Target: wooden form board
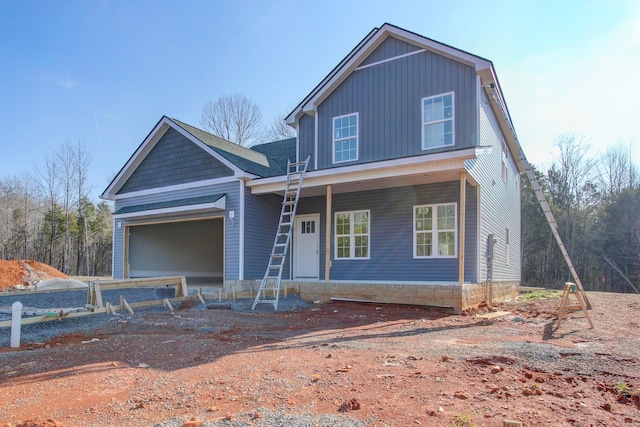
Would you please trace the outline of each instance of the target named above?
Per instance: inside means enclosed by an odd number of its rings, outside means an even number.
[[[179,302],[197,298],[203,305],[205,302],[201,292],[193,296],[189,296],[185,277],[166,277],[164,278],[132,279],[101,281],[94,281],[90,282],[87,294],[87,299],[89,308],[88,311],[66,313],[59,316],[45,316],[27,317],[21,319],[21,325],[30,324],[96,314],[107,313],[115,314],[116,311],[121,311],[126,310],[132,313],[134,308],[145,307],[156,305],[164,305],[172,311],[171,302]],[[113,305],[108,302],[103,304],[101,290],[125,289],[129,288],[161,286],[162,285],[176,285],[175,297],[162,299],[129,303],[121,296],[119,305]],[[5,327],[11,327],[11,320],[0,322],[0,328]]]
[[[137,279],[105,280],[107,281],[93,281],[89,282],[89,289],[87,301],[88,304],[99,307],[104,307],[101,292],[105,290],[124,289],[144,287],[151,287],[167,285],[176,285],[174,297],[184,297],[188,296],[188,290],[186,280],[184,276],[177,276],[175,277],[143,278]]]

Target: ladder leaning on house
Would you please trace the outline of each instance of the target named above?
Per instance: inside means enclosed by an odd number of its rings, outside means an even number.
[[[591,310],[591,305],[587,297],[586,293],[571,259],[563,243],[560,235],[558,231],[557,223],[541,186],[538,181],[533,168],[527,159],[519,143],[518,142],[519,158],[523,165],[527,176],[531,184],[537,199],[546,218],[552,232],[570,271],[581,296],[586,303],[587,308]],[[501,98],[497,93],[493,84],[490,86],[493,97],[492,101],[496,102],[501,112],[503,117],[510,129],[515,140],[517,141],[517,137],[505,108],[500,100]]]
[[[252,306],[253,311],[258,303],[272,303],[276,312],[279,299],[281,279],[290,243],[298,201],[303,180],[306,173],[310,157],[309,155],[305,161],[297,162],[293,162],[288,161],[285,191],[280,216],[272,250],[270,255],[268,264],[260,286]],[[272,291],[273,295],[273,299],[266,299],[266,291]]]

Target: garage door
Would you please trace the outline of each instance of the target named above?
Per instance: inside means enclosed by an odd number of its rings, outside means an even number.
[[[216,283],[222,283],[224,275],[224,222],[223,218],[208,219],[136,225],[128,227],[128,239],[129,277],[134,278],[138,277],[185,276],[189,285]]]

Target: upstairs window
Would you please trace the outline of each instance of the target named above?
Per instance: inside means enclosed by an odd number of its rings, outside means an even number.
[[[450,93],[430,97],[422,99],[422,121],[423,125],[422,138],[422,150],[454,145],[454,95],[451,91]]]
[[[358,113],[350,114],[333,118],[333,163],[338,163],[357,160],[358,156]]]
[[[508,161],[509,155],[507,146],[505,141],[502,138],[501,149],[502,171],[502,179],[505,184],[508,183],[509,177],[509,173]]]

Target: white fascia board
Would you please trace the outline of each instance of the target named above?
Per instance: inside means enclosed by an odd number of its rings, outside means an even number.
[[[201,148],[233,171],[235,179],[252,179],[257,177],[242,170],[212,149],[166,117],[165,115],[158,123],[145,139],[104,193],[100,197],[104,199],[114,200],[122,197],[119,195],[115,194],[132,174],[170,127],[177,131],[183,136]],[[154,190],[144,190],[140,192],[130,193],[123,197],[131,197],[132,194],[154,194],[145,192]],[[165,187],[157,192],[163,192],[170,188],[180,186]],[[189,184],[186,184],[188,189]]]
[[[209,210],[222,211],[226,209],[226,196],[223,196],[215,202],[211,203],[198,204],[183,206],[142,211],[119,214],[114,214],[113,219],[134,219],[140,217],[144,217],[169,214],[176,213],[180,213],[200,211]]]
[[[464,161],[485,154],[486,147],[475,147],[467,149],[391,160],[306,172],[302,187],[306,188],[325,185],[386,178],[462,169],[464,168]],[[276,192],[284,190],[286,183],[286,174],[281,176],[258,179],[247,182],[247,186],[252,189],[252,194],[262,194]]]
[[[109,186],[100,197],[107,200],[114,200],[116,191],[121,188],[121,187],[132,174],[142,161],[155,145],[171,126],[166,116],[164,116],[147,136],[143,142],[138,148],[113,180]]]
[[[113,196],[112,200],[121,200],[143,196],[152,195],[190,189],[229,183],[238,181],[239,178],[232,176],[225,177],[187,183],[142,190],[120,194]]]

